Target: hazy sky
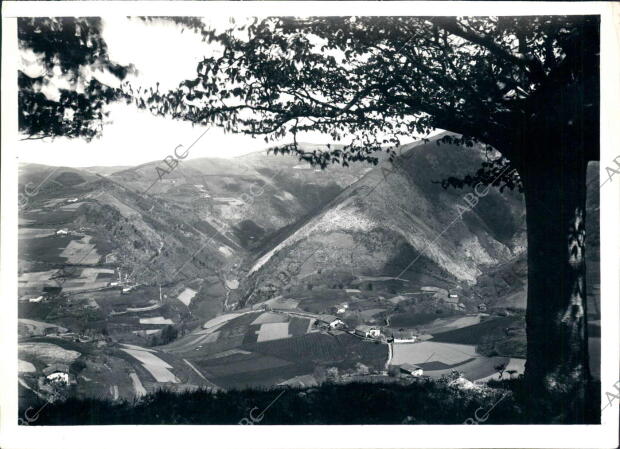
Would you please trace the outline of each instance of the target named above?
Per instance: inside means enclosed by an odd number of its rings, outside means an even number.
[[[20,162],[33,162],[52,165],[81,166],[106,165],[133,165],[161,159],[172,153],[177,145],[182,144],[186,148],[202,134],[206,128],[189,123],[156,117],[131,105],[116,103],[109,106],[111,124],[105,124],[101,138],[88,143],[81,139],[59,138],[18,142],[17,148]],[[208,47],[197,34],[186,31],[181,34],[181,29],[174,24],[146,23],[136,19],[121,18],[112,20],[105,19],[103,36],[107,44],[111,60],[123,64],[133,63],[139,72],[135,81],[144,86],[154,86],[156,81],[160,81],[160,90],[176,87],[180,81],[195,76],[197,64],[208,51]],[[212,157],[231,157],[266,148],[266,144],[262,138],[255,139],[239,134],[225,134],[221,128],[211,128],[191,150],[187,158]],[[318,134],[300,136],[301,141],[327,143],[330,139]],[[103,82],[110,83],[115,80],[107,78]]]

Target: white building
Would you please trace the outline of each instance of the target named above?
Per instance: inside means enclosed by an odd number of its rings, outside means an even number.
[[[333,329],[343,327],[345,326],[345,323],[341,320],[335,316],[331,315],[319,315],[317,319],[318,319],[318,321],[328,326]]]
[[[381,336],[381,332],[379,328],[366,325],[360,325],[355,328],[355,333],[358,335],[368,338],[377,338]]]
[[[55,383],[67,385],[69,384],[69,374],[68,374],[64,372],[57,371],[50,374],[46,376],[47,380]]]
[[[43,296],[39,296],[35,298],[31,298],[30,297],[29,302],[33,303],[37,303],[41,302],[44,298]]]
[[[399,331],[392,331],[392,341],[395,343],[415,343],[418,339],[412,330],[401,330]]]
[[[59,236],[64,235],[68,235],[68,231],[63,229],[60,229],[56,231],[56,235]]]

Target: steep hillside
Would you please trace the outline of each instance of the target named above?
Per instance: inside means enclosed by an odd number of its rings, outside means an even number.
[[[325,171],[315,170],[306,165],[300,165],[296,158],[289,156],[274,156],[262,151],[231,159],[206,158],[184,161],[172,170],[163,162],[153,162],[111,174],[111,179],[137,192],[145,192],[149,197],[162,199],[191,210],[221,233],[226,235],[242,248],[251,252],[260,251],[270,245],[283,229],[294,224],[302,218],[312,214],[318,209],[365,173],[369,168],[359,163],[349,169],[333,167]]]
[[[285,272],[294,277],[299,285],[310,281],[315,285],[348,282],[364,276],[378,276],[399,278],[407,289],[417,289],[428,285],[449,289],[458,289],[475,283],[477,278],[488,268],[509,261],[524,251],[524,211],[521,195],[516,192],[500,192],[491,188],[486,195],[475,196],[477,203],[471,208],[464,197],[475,198],[473,188],[444,190],[436,181],[451,175],[463,175],[476,171],[485,154],[477,149],[468,149],[437,143],[439,136],[426,143],[415,143],[402,149],[402,155],[397,164],[384,162],[336,197],[316,216],[248,266],[247,300],[251,302],[265,298],[261,293],[265,286],[277,283],[278,273]]]
[[[186,161],[161,176],[157,169],[167,167],[158,161],[118,171],[29,165],[20,166],[19,265],[19,317],[21,382],[24,389],[35,391],[48,371],[66,365],[64,358],[78,356],[77,363],[65,367],[80,396],[102,395],[114,399],[143,395],[164,386],[181,390],[198,386],[225,388],[321,383],[329,375],[351,380],[352,376],[388,378],[386,371],[402,362],[425,364],[425,373],[438,378],[456,367],[474,380],[491,378],[499,362],[522,368],[525,354],[524,312],[527,282],[524,207],[520,193],[481,189],[445,190],[437,181],[474,172],[485,156],[484,151],[437,144],[437,138],[404,146],[394,164],[383,158],[377,167],[361,164],[318,171],[290,157],[253,153],[234,159],[201,159]],[[593,374],[600,372],[598,212],[598,164],[589,167],[588,218],[588,291]],[[380,335],[368,336],[359,325],[379,329]],[[110,373],[99,370],[101,365],[114,367]],[[321,146],[305,145],[308,152]],[[408,344],[414,337],[420,344]]]

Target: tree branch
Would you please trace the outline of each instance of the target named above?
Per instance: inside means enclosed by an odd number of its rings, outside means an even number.
[[[544,77],[544,70],[540,63],[536,60],[531,58],[527,58],[526,55],[515,55],[496,43],[494,40],[483,34],[477,32],[472,29],[466,30],[460,27],[455,18],[447,18],[434,18],[428,19],[435,25],[453,34],[473,43],[483,47],[497,57],[517,66],[528,69],[531,74],[535,77],[536,81],[541,81]]]

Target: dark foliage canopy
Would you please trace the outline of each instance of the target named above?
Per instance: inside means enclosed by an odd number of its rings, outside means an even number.
[[[398,143],[413,136],[424,136],[436,128],[447,129],[461,136],[446,138],[465,146],[483,145],[500,149],[474,174],[463,179],[447,178],[442,185],[459,187],[478,182],[492,182],[510,188],[521,186],[518,172],[505,169],[511,165],[518,168],[532,156],[527,154],[528,136],[541,136],[549,126],[549,116],[572,125],[561,132],[569,139],[588,143],[588,159],[598,159],[598,86],[598,17],[582,16],[517,17],[331,17],[309,18],[271,17],[232,24],[228,30],[211,30],[198,18],[140,18],[145,21],[169,20],[203,36],[206,57],[198,64],[196,77],[182,82],[177,89],[168,92],[125,84],[122,92],[104,84],[95,77],[84,77],[84,69],[107,71],[123,81],[131,68],[111,62],[101,35],[102,23],[100,18],[20,18],[18,29],[20,49],[35,52],[45,72],[36,76],[19,71],[19,129],[31,139],[60,136],[93,138],[101,133],[105,105],[131,96],[137,105],[158,114],[201,124],[213,123],[230,131],[265,137],[267,143],[291,135],[293,143],[273,149],[277,153],[291,153],[321,168],[333,163],[346,165],[353,161],[378,162],[376,151],[386,151],[393,160]],[[328,133],[339,145],[309,152],[297,145],[296,135],[306,130]],[[59,98],[49,98],[41,90],[59,75],[70,81],[71,89],[59,88]],[[575,97],[575,108],[553,109],[559,98]]]
[[[122,92],[101,82],[89,72],[95,71],[106,72],[123,81],[131,67],[119,65],[109,60],[106,44],[101,35],[102,23],[100,18],[18,18],[18,38],[20,51],[32,51],[36,57],[40,72],[34,75],[24,70],[18,71],[19,130],[30,139],[61,136],[70,137],[82,137],[89,140],[100,134],[106,113],[103,109],[105,105],[122,98]],[[52,87],[61,78],[70,87],[59,87],[57,99],[44,93],[45,87]]]
[[[198,64],[196,77],[182,82],[177,89],[168,92],[138,91],[127,85],[127,92],[135,97],[138,106],[156,113],[201,124],[214,123],[230,131],[263,136],[268,142],[290,135],[294,142],[273,151],[297,154],[300,158],[322,167],[334,163],[346,165],[352,161],[378,162],[375,152],[386,151],[394,158],[393,147],[414,135],[426,135],[437,127],[461,134],[452,140],[467,147],[479,143],[499,149],[503,155],[488,162],[476,174],[465,179],[450,178],[443,184],[456,186],[491,179],[510,162],[518,167],[529,157],[522,151],[528,134],[539,136],[546,129],[538,129],[541,116],[557,115],[557,120],[570,122],[577,134],[589,126],[598,132],[598,101],[580,101],[598,89],[598,18],[579,16],[540,16],[536,17],[342,17],[303,18],[273,17],[236,24],[226,31],[216,32],[195,21],[187,22],[187,27],[202,34],[209,43],[209,55]],[[297,144],[296,135],[304,131],[317,131],[329,134],[336,143],[348,140],[346,145],[306,153]],[[577,104],[573,110],[552,110],[558,95],[575,95]],[[502,183],[513,188],[520,183],[513,170]],[[589,159],[597,159],[598,145],[593,141]]]

